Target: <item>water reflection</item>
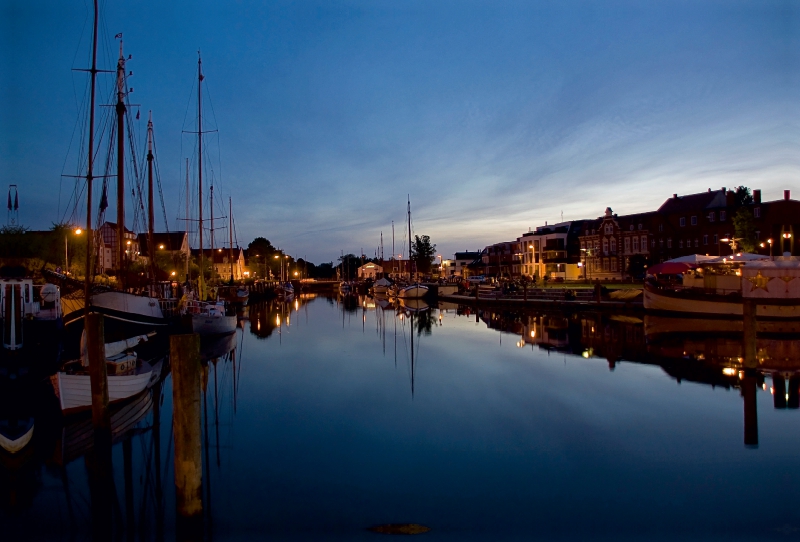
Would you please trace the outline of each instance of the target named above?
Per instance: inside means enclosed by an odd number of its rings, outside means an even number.
[[[699,526],[722,516],[693,511],[699,506],[714,511],[715,498],[725,501],[728,487],[749,491],[748,477],[759,478],[776,466],[769,453],[741,450],[740,422],[746,446],[758,445],[758,401],[793,416],[800,389],[800,356],[797,330],[766,324],[758,330],[757,367],[745,368],[740,326],[734,321],[711,322],[590,313],[487,311],[468,306],[405,304],[363,296],[300,296],[292,300],[252,304],[240,318],[242,331],[202,343],[201,406],[204,520],[207,538],[241,529],[253,533],[302,531],[308,525],[359,533],[370,525],[395,521],[422,521],[436,529],[463,524],[486,530],[490,519],[519,520],[529,508],[541,508],[541,523],[555,533],[576,514],[607,532],[625,522],[659,520],[662,505]],[[64,416],[49,380],[2,388],[0,395],[0,436],[22,444],[13,452],[0,449],[0,507],[13,533],[34,526],[41,538],[62,539],[88,534],[96,518],[107,518],[105,539],[168,539],[175,523],[171,383],[167,362],[159,380],[142,394],[112,406],[112,455],[107,467],[95,449],[88,412]],[[735,423],[701,440],[684,437],[691,430],[708,433],[715,418],[704,398],[713,387],[740,393],[743,419],[734,396]],[[696,382],[689,402],[671,386],[650,404],[647,386],[657,374],[679,383]],[[620,505],[613,514],[594,505],[613,491]],[[697,443],[724,466],[696,464]],[[733,477],[724,465],[725,458],[751,462]],[[705,491],[701,504],[678,502],[694,490]],[[694,487],[683,473],[688,464],[701,481]],[[680,409],[698,409],[696,422],[675,413]],[[633,364],[646,369],[646,379],[631,378]],[[640,408],[659,410],[652,418],[637,417]],[[761,412],[761,421],[774,422],[775,412]],[[682,480],[674,494],[660,488]],[[625,435],[651,422],[644,434]],[[568,364],[546,362],[555,353]],[[30,441],[19,441],[32,425]],[[791,491],[777,492],[783,502]]]

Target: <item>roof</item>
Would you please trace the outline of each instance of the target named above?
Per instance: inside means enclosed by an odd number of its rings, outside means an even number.
[[[701,210],[711,208],[725,207],[727,205],[726,200],[726,194],[724,190],[720,190],[710,191],[682,196],[675,195],[671,198],[665,201],[658,210],[657,213],[671,214],[682,213]]]
[[[159,247],[164,244],[164,250],[173,251],[177,251],[181,249],[187,232],[154,232],[153,235],[154,246]],[[148,255],[148,247],[147,243],[148,239],[148,234],[139,234],[138,239],[142,255]]]
[[[457,252],[453,255],[455,260],[473,260],[480,257],[481,253],[478,251],[466,251],[462,252]]]
[[[107,221],[100,227],[102,228],[103,226],[107,226],[115,230],[116,230],[117,226],[117,222],[111,222]],[[135,234],[136,233],[126,227],[125,229],[125,233]]]
[[[229,248],[225,247],[219,247],[214,249],[207,248],[203,249],[203,254],[204,258],[213,258],[213,262],[216,264],[230,263],[225,261],[230,256]],[[234,255],[234,259],[238,259],[240,251],[243,252],[242,247],[233,247]],[[191,249],[192,256],[199,256],[200,252],[200,249]]]

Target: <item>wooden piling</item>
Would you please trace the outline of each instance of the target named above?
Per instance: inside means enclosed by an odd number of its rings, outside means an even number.
[[[198,334],[173,335],[170,339],[170,358],[173,381],[174,468],[175,476],[177,516],[184,522],[189,530],[195,530],[198,524],[202,527],[202,472],[200,412],[200,340]]]
[[[104,320],[102,314],[94,313],[88,313],[85,318],[86,343],[90,376],[90,384],[92,399],[92,418],[93,426],[96,431],[110,432],[110,417],[108,409],[109,399],[104,344]]]
[[[757,448],[759,443],[758,434],[757,399],[757,378],[754,371],[750,369],[745,369],[745,375],[741,382],[741,393],[743,398],[744,408],[744,443],[746,447]]]
[[[757,344],[756,337],[757,333],[756,304],[756,300],[752,299],[743,299],[743,333],[744,367],[750,369],[754,369],[758,367],[757,352]]]

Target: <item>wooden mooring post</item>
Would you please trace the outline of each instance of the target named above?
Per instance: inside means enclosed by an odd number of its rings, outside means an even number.
[[[111,434],[108,387],[104,343],[104,320],[102,314],[88,312],[84,319],[84,327],[86,334],[86,352],[89,366],[91,398],[92,402],[93,447],[85,456],[91,498],[92,522],[92,534],[94,539],[101,540],[110,539],[112,534],[113,473],[112,469]]]
[[[202,499],[202,474],[200,404],[201,397],[200,378],[200,340],[198,334],[173,335],[170,339],[170,359],[173,381],[174,467],[175,475],[177,522],[178,538],[182,540],[202,539],[203,504]]]
[[[744,442],[747,447],[758,447],[758,428],[756,395],[757,379],[756,370],[758,366],[757,351],[757,303],[755,299],[743,299],[743,368],[744,376],[741,380],[741,390],[744,406]]]

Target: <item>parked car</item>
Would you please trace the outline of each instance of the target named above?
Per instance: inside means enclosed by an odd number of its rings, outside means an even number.
[[[482,275],[478,275],[480,276],[471,276],[466,279],[468,283],[473,284],[482,284],[487,282],[486,279],[487,278]]]

